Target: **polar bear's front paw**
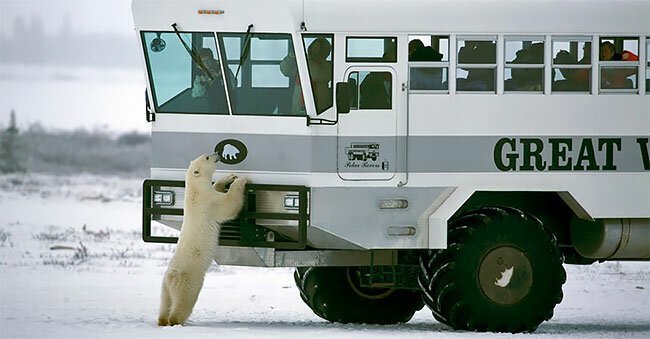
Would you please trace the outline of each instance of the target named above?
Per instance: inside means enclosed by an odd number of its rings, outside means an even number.
[[[232,184],[238,177],[234,174],[229,174],[217,181],[213,184],[214,189],[220,192],[225,192],[228,186]]]
[[[244,177],[238,177],[236,180],[239,184],[244,185],[248,183],[249,183],[249,179]]]
[[[235,188],[239,190],[244,190],[245,186],[249,181],[247,178],[243,177],[238,177],[230,186],[229,190]]]
[[[238,176],[234,174],[230,174],[221,179],[226,184],[224,185],[228,185],[235,181],[238,177]]]

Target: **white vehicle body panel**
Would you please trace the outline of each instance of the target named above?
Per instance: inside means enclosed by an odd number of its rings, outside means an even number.
[[[602,0],[549,2],[540,0],[461,1],[309,1],[287,0],[279,1],[133,0],[136,31],[169,31],[173,22],[183,31],[243,32],[253,23],[255,32],[292,34],[301,83],[310,83],[301,34],[302,22],[309,33],[334,33],[334,82],[344,81],[349,67],[388,67],[384,64],[345,63],[346,36],[393,36],[398,38],[398,61],[389,65],[394,69],[393,102],[396,117],[388,116],[378,120],[355,119],[355,111],[338,117],[338,125],[306,125],[306,117],[291,117],[178,114],[157,114],[152,126],[154,153],[151,178],[183,180],[185,164],[203,149],[207,152],[221,139],[231,137],[247,141],[247,146],[254,152],[252,143],[259,142],[260,153],[251,153],[248,166],[220,166],[217,176],[230,171],[245,175],[255,183],[306,185],[312,189],[311,226],[351,242],[360,248],[445,248],[448,219],[477,191],[514,191],[567,192],[591,218],[650,218],[650,170],[643,167],[643,145],[634,140],[650,137],[650,96],[641,80],[636,94],[598,94],[598,61],[593,61],[592,94],[550,93],[550,67],[546,66],[546,87],[540,94],[504,94],[502,64],[497,65],[497,89],[491,94],[459,93],[451,80],[448,94],[408,92],[408,54],[405,45],[408,35],[427,34],[449,35],[451,44],[449,66],[452,70],[456,64],[455,42],[458,37],[496,36],[500,47],[505,36],[542,36],[547,46],[545,57],[548,65],[552,57],[549,47],[554,37],[588,36],[598,43],[598,36],[633,36],[639,38],[639,74],[643,80],[646,73],[646,42],[650,35],[650,1],[607,1]],[[518,142],[522,138],[540,139],[544,146],[543,161],[549,164],[553,156],[548,138],[574,138],[573,149],[562,160],[575,166],[582,140],[591,138],[599,171],[498,170],[493,161],[494,142],[501,138],[515,139],[516,150],[507,145],[501,154],[518,153],[517,166],[521,167],[525,157]],[[329,146],[342,136],[359,138],[383,136],[396,139],[395,156],[390,168],[394,175],[337,172],[346,145]],[[414,206],[403,216],[375,210],[379,198],[407,197]],[[387,226],[413,226],[418,229],[414,237],[393,237],[386,234]],[[305,85],[303,92],[308,116],[316,117],[311,89]],[[619,139],[621,145],[610,152],[598,141],[605,138]],[[224,10],[221,15],[198,15],[199,9]],[[336,120],[335,106],[317,117]],[[416,146],[432,142],[431,153],[422,154]],[[617,169],[604,171],[610,154]],[[364,204],[358,197],[370,197],[369,192],[378,192],[374,199]],[[445,152],[432,143],[451,145]],[[369,214],[378,214],[377,219],[366,220]],[[362,215],[349,215],[355,208]],[[591,55],[599,53],[595,43]],[[361,205],[347,210],[347,204]],[[387,220],[381,225],[368,224]],[[394,120],[394,126],[385,125]]]

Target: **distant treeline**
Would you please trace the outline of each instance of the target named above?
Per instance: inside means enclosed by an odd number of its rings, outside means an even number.
[[[85,130],[63,131],[48,131],[36,123],[26,130],[18,131],[17,136],[11,145],[2,145],[6,147],[12,147],[18,155],[15,159],[26,172],[58,174],[75,174],[86,173],[125,176],[133,177],[138,176],[144,177],[148,175],[150,164],[151,153],[150,136],[139,132],[131,132],[117,135],[104,131],[89,131]],[[9,129],[5,127],[1,132],[5,136]]]
[[[137,50],[137,42],[135,36],[131,38],[116,34],[80,34],[72,30],[69,17],[65,18],[62,28],[58,32],[44,31],[41,17],[35,16],[27,23],[21,16],[14,19],[12,32],[11,36],[0,35],[0,63],[42,64],[72,66],[82,66],[110,68],[131,68],[140,66],[139,54]]]

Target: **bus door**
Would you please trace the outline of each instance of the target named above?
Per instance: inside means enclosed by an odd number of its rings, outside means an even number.
[[[352,66],[345,71],[344,80],[349,83],[351,91],[351,108],[349,113],[339,115],[337,138],[337,168],[339,176],[345,180],[390,180],[394,178],[398,164],[397,129],[397,115],[398,105],[396,100],[398,83],[395,68],[384,66]]]

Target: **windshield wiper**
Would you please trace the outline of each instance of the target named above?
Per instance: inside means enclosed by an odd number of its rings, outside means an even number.
[[[247,29],[246,34],[244,41],[244,45],[243,49],[237,69],[235,76],[235,79],[237,79],[240,70],[242,65],[248,56],[248,55],[250,48],[250,40],[252,36],[251,31],[254,26],[250,24]]]
[[[203,72],[208,75],[210,81],[215,81],[215,76],[210,72],[200,56],[198,54],[195,49],[189,47],[182,38],[177,28],[177,24],[175,22],[171,25],[174,30],[178,38],[192,59]]]

